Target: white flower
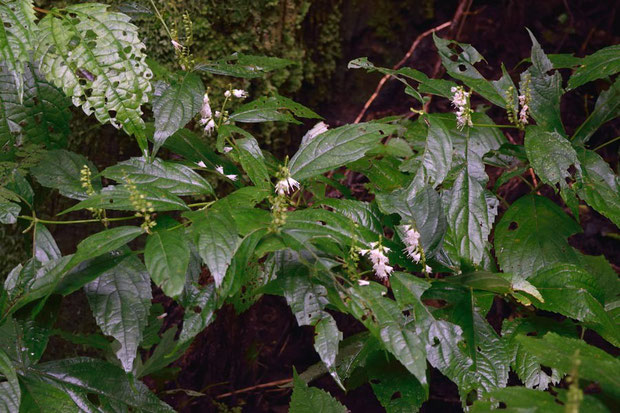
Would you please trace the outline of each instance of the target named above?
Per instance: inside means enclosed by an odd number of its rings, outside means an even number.
[[[214,116],[216,118],[220,118],[221,116],[221,112],[219,111],[215,111]]]
[[[229,146],[225,146],[227,147],[224,147],[222,151],[223,153],[227,153],[231,151],[232,151],[233,148]]]
[[[185,47],[182,44],[175,40],[171,40],[171,42],[173,46],[176,50],[181,50]]]
[[[371,250],[364,250],[360,249],[359,251],[364,255],[368,254],[370,259],[373,264],[373,269],[376,275],[380,279],[386,279],[390,275],[393,270],[393,267],[389,266],[389,262],[387,256],[385,255],[390,249],[376,242],[370,244],[372,248]]]
[[[430,266],[426,265],[425,268],[425,273],[429,274],[432,273],[432,268]]]
[[[224,175],[227,177],[227,178],[233,181],[236,181],[237,179],[237,175],[233,174]]]
[[[206,168],[206,166],[204,162],[203,161],[199,161],[198,163],[197,161],[197,164],[199,167]]]
[[[210,119],[206,124],[204,129],[205,133],[209,136],[212,134],[215,129],[215,123],[213,119]]]
[[[240,89],[233,89],[232,92],[233,96],[239,99],[243,99],[247,97],[248,97],[248,93],[244,90]]]
[[[405,250],[408,256],[414,260],[417,263],[421,260],[421,253],[419,249],[419,245],[420,233],[415,230],[411,225],[404,225],[405,232],[405,236],[403,240],[406,246]]]
[[[359,281],[358,279],[358,285],[363,286],[367,286],[371,283],[369,281],[360,279]]]
[[[231,92],[230,90],[226,90],[224,94],[225,97],[228,98],[231,96]]]
[[[224,175],[224,173],[223,166],[219,165],[216,165],[215,170],[220,174]]]
[[[457,125],[458,128],[461,129],[466,125],[473,126],[471,116],[472,112],[469,107],[469,103],[468,99],[470,96],[470,92],[466,92],[462,86],[457,87],[452,87],[451,90],[453,94],[451,102],[456,109]]]
[[[275,190],[279,195],[283,195],[287,193],[291,192],[298,188],[299,188],[299,182],[292,178],[293,177],[288,177],[277,182],[275,186]]]
[[[209,119],[213,118],[212,117],[212,111],[210,106],[208,94],[206,93],[205,92],[203,99],[203,104],[200,112],[201,114],[201,119],[200,123],[204,125],[208,123]]]

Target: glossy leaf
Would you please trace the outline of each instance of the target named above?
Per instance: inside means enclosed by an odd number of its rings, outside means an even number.
[[[596,101],[594,109],[586,119],[575,132],[572,138],[575,142],[583,144],[587,142],[599,128],[605,123],[617,118],[620,110],[620,80],[616,79],[607,90],[601,92]]]
[[[620,45],[613,45],[601,49],[592,54],[582,59],[579,66],[568,82],[568,88],[573,89],[591,81],[613,75],[620,71]]]
[[[430,124],[425,144],[424,153],[422,157],[422,166],[418,172],[419,178],[417,175],[415,180],[420,180],[430,185],[434,188],[441,184],[447,176],[452,164],[453,146],[450,131],[442,121],[437,118],[429,117],[428,121]]]
[[[138,38],[137,29],[130,21],[129,17],[121,13],[109,11],[107,5],[88,3],[72,5],[65,8],[65,13],[49,13],[39,23],[40,32],[37,41],[36,58],[41,61],[41,71],[57,86],[73,99],[74,105],[81,106],[87,115],[94,114],[101,124],[109,122],[117,128],[122,128],[129,134],[143,137],[145,127],[142,118],[141,105],[148,101],[148,95],[151,90],[150,80],[152,73],[145,62],[144,45]]]
[[[11,360],[5,352],[0,349],[0,372],[6,381],[0,382],[0,407],[3,411],[10,412],[18,411],[19,410],[21,395],[21,391],[16,372]]]
[[[339,343],[342,339],[342,334],[337,327],[336,322],[331,315],[327,314],[315,325],[315,336],[314,347],[316,351],[332,376],[341,387],[344,388],[343,384],[341,383],[336,370],[336,359],[339,348]]]
[[[81,181],[81,171],[85,166],[90,170],[91,176],[90,182],[94,190],[96,191],[101,189],[101,179],[97,177],[98,171],[91,161],[79,154],[65,150],[54,150],[47,152],[45,156],[31,171],[33,175],[41,185],[50,188],[58,189],[61,195],[74,199],[81,200],[88,198],[88,194]]]
[[[271,121],[280,121],[301,124],[295,117],[309,118],[314,119],[321,119],[321,117],[310,109],[283,96],[276,95],[271,97],[262,97],[254,101],[245,104],[238,108],[229,118],[231,121],[243,123],[255,123]]]
[[[541,269],[560,262],[579,264],[578,255],[567,242],[568,237],[581,231],[577,223],[567,216],[562,209],[546,198],[533,195],[528,195],[519,199],[511,205],[497,225],[495,231],[495,253],[502,269],[506,272],[522,275],[527,278],[533,275]]]
[[[186,310],[184,317],[182,330],[179,336],[179,345],[190,342],[194,337],[205,329],[215,318],[215,311],[218,307],[218,299],[215,288],[213,284],[210,284],[205,287],[201,288],[191,285],[187,288],[184,306]]]
[[[37,223],[34,229],[34,239],[33,243],[34,249],[34,255],[37,260],[43,264],[52,261],[60,259],[62,255],[52,235],[43,224]]]
[[[521,88],[523,88],[527,78],[530,77],[529,85],[531,97],[531,101],[529,106],[531,115],[539,126],[546,131],[564,134],[564,129],[560,114],[560,100],[563,92],[561,86],[561,76],[557,71],[550,75],[547,74],[553,67],[552,63],[545,54],[540,45],[532,33],[528,30],[532,43],[531,55],[532,65],[528,70],[521,75]]]
[[[479,413],[495,411],[492,405],[502,402],[505,406],[506,412],[514,412],[527,411],[533,413],[563,413],[566,411],[564,406],[560,405],[550,393],[519,387],[508,387],[503,389],[495,390],[484,396],[491,401],[476,401],[472,407],[472,413]]]
[[[70,208],[63,211],[59,214],[64,214],[70,212],[88,208],[133,211],[134,207],[131,201],[132,193],[126,185],[121,185],[113,186],[111,185],[104,188],[99,192],[93,195]],[[136,192],[145,196],[144,200],[151,203],[152,207],[159,212],[168,211],[185,210],[189,209],[182,199],[175,195],[167,191],[148,184],[142,184],[136,187]]]
[[[556,132],[548,132],[539,127],[530,127],[526,128],[525,145],[526,152],[532,166],[543,182],[555,187],[558,183],[563,188],[567,187],[566,178],[570,178],[569,167],[574,166],[579,170],[580,164],[575,151],[568,140]]]
[[[248,175],[250,179],[257,187],[264,188],[271,188],[270,178],[265,161],[264,157],[255,138],[244,138],[236,141],[239,154],[239,160],[243,169]]]
[[[200,110],[202,105],[204,93],[204,86],[199,76],[193,73],[188,73],[183,75],[179,82],[176,82],[166,88],[153,102],[153,112],[155,119],[155,128],[153,153],[156,153],[169,136],[185,126]]]
[[[213,194],[213,190],[209,182],[195,172],[190,168],[182,164],[164,161],[156,157],[151,163],[142,157],[136,157],[107,168],[102,173],[103,176],[121,183],[130,180],[141,190],[143,184],[163,190],[176,195],[192,195],[205,194],[209,195]]]
[[[286,67],[294,63],[293,61],[285,59],[273,57],[247,55],[239,53],[235,53],[227,58],[198,64],[194,69],[214,74],[244,78],[255,78],[264,76],[268,72]]]
[[[5,224],[13,224],[17,222],[17,218],[21,210],[21,208],[18,204],[10,202],[0,202],[0,223]]]
[[[167,296],[172,297],[176,297],[181,294],[186,280],[185,276],[189,264],[190,254],[190,250],[189,243],[185,236],[183,228],[170,229],[170,228],[156,228],[156,230],[148,236],[145,247],[144,258],[146,266],[154,283],[160,287]]]
[[[125,245],[143,233],[142,227],[122,226],[111,229],[102,231],[91,236],[85,239],[78,244],[76,252],[67,266],[67,268],[71,268],[82,262],[99,256],[114,250],[116,250]]]
[[[581,198],[585,200],[588,204],[600,213],[610,219],[616,226],[620,227],[620,186],[617,176],[606,162],[597,154],[593,151],[582,149],[579,152],[579,158],[582,166],[581,170],[582,174],[578,176],[578,187],[577,192]]]
[[[137,257],[133,256],[124,260],[117,266],[101,275],[95,280],[83,287],[96,321],[104,334],[114,337],[122,345],[116,354],[126,372],[131,372],[137,353],[138,346],[142,339],[142,333],[146,325],[152,298],[149,275],[143,265]]]
[[[198,249],[200,256],[209,269],[217,287],[221,285],[229,265],[239,244],[239,239],[236,225],[230,214],[214,210],[210,210],[205,213],[193,216],[192,234],[194,242]]]
[[[559,264],[545,268],[530,279],[531,283],[538,288],[545,301],[535,305],[539,308],[558,313],[592,325],[594,329],[606,339],[616,346],[620,346],[620,333],[617,326],[606,312],[603,306],[604,298],[604,292],[597,282],[595,278],[583,269],[575,265],[569,264]]]
[[[376,397],[385,409],[387,413],[402,413],[409,412],[416,413],[427,398],[427,394],[424,388],[415,377],[410,374],[403,366],[393,360],[387,361],[385,355],[379,353],[375,353],[366,370],[370,384]]]
[[[289,162],[289,169],[294,179],[301,180],[315,176],[357,160],[363,157],[368,150],[379,144],[381,139],[392,133],[396,128],[391,125],[368,123],[363,123],[343,126],[326,132],[317,136],[299,149]]]

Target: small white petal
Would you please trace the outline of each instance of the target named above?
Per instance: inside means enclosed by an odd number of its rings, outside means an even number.
[[[226,147],[224,147],[222,151],[223,153],[227,153],[231,151],[232,151],[233,148],[228,146]]]
[[[359,281],[358,279],[358,285],[363,286],[367,286],[371,283],[369,281],[360,279]]]
[[[206,168],[206,166],[204,162],[203,161],[199,161],[198,163],[197,161],[197,165],[200,167]]]
[[[225,91],[224,95],[227,99],[228,98],[231,96],[231,92],[232,91],[229,90]]]
[[[228,174],[230,175],[225,175],[227,178],[233,181],[236,181],[237,179],[237,175],[233,174]]]
[[[216,165],[215,169],[218,173],[223,174],[224,174],[223,166],[217,165]]]
[[[243,99],[247,97],[248,95],[248,94],[245,90],[239,89],[233,89],[232,93],[235,97],[239,99]]]

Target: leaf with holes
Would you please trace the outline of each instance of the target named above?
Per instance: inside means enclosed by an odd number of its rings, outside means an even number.
[[[333,413],[347,413],[346,407],[341,404],[328,393],[318,388],[310,387],[298,376],[294,369],[294,386],[289,407],[289,412],[302,413],[314,413],[318,412]]]
[[[613,75],[620,71],[620,45],[615,45],[603,48],[588,56],[582,59],[579,66],[571,77],[568,82],[568,88],[573,89],[591,81]]]
[[[556,132],[549,132],[539,127],[531,126],[526,129],[525,143],[524,143],[527,155],[535,171],[540,177],[542,181],[552,186],[559,184],[563,188],[567,187],[566,178],[570,178],[569,168],[573,166],[579,170],[580,164],[575,151],[568,140]]]
[[[125,371],[131,372],[137,353],[138,346],[142,339],[142,333],[146,325],[152,298],[149,275],[140,260],[133,256],[126,259],[115,267],[101,275],[95,280],[83,287],[96,321],[104,334],[114,337],[120,344],[120,348],[116,353]]]
[[[220,75],[251,79],[261,77],[265,75],[265,73],[284,68],[294,63],[293,61],[281,58],[261,56],[247,55],[239,53],[235,53],[227,58],[209,62],[201,63],[195,66],[194,70]]]
[[[502,269],[506,272],[522,275],[527,278],[533,275],[541,269],[556,263],[567,263],[580,264],[578,255],[567,242],[568,237],[581,231],[579,225],[565,214],[563,210],[547,198],[534,195],[528,195],[520,198],[511,205],[495,228],[495,253]]]
[[[144,134],[145,125],[141,117],[142,113],[141,105],[147,102],[151,87],[150,80],[152,73],[145,61],[144,45],[138,38],[137,27],[132,24],[129,17],[121,13],[109,11],[107,5],[92,3],[70,5],[61,12],[49,13],[39,23],[39,34],[37,40],[36,57],[41,63],[41,71],[46,74],[47,78],[64,91],[73,101],[74,105],[81,106],[86,114],[94,114],[100,123],[110,123],[143,140],[140,145],[146,145]]]

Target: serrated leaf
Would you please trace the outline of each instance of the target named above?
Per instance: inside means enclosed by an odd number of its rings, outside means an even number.
[[[588,344],[582,340],[562,337],[557,334],[549,332],[541,339],[519,335],[516,340],[526,349],[540,359],[541,364],[565,371],[571,371],[576,365],[575,360],[580,358],[581,362],[577,367],[580,378],[597,382],[603,390],[616,398],[620,398],[620,377],[617,373],[620,369],[620,360],[610,355],[604,351]]]
[[[190,195],[205,194],[209,195],[213,194],[213,190],[208,181],[199,175],[190,168],[181,164],[166,161],[156,158],[151,162],[147,161],[142,157],[136,157],[107,168],[101,173],[105,178],[113,179],[118,182],[125,182],[129,179],[141,189],[143,184],[163,190],[176,195]]]
[[[231,115],[229,119],[234,122],[249,123],[254,123],[272,121],[280,121],[302,124],[294,118],[297,117],[316,119],[321,119],[321,116],[317,114],[308,108],[283,96],[276,95],[271,97],[263,97],[245,104],[240,107]]]
[[[620,71],[620,45],[613,45],[601,49],[592,54],[587,56],[580,61],[580,65],[568,81],[568,89],[574,89],[586,83],[612,75]]]
[[[88,208],[133,211],[135,208],[131,200],[133,191],[129,189],[127,185],[119,185],[113,186],[111,185],[104,188],[99,192],[80,202],[72,207],[62,211],[59,215],[74,211]],[[137,188],[137,192],[145,196],[144,201],[151,203],[152,208],[160,212],[166,211],[187,210],[189,209],[182,199],[175,195],[165,190],[146,184],[142,184]]]
[[[43,224],[37,223],[34,228],[33,241],[34,255],[37,260],[43,264],[52,261],[57,260],[61,258],[61,253],[52,235]]]
[[[476,49],[470,45],[440,38],[433,33],[433,39],[437,48],[443,64],[449,74],[454,78],[462,81],[476,92],[494,104],[503,108],[505,107],[506,103],[502,94],[505,91],[498,91],[491,82],[485,79],[475,67],[474,65],[484,59]],[[460,48],[461,52],[456,51],[456,47]]]
[[[401,364],[392,360],[386,361],[385,355],[378,353],[374,353],[365,370],[369,381],[375,395],[387,413],[413,413],[418,412],[421,406],[427,398],[427,394],[424,388],[415,377],[410,374]]]
[[[361,123],[359,124],[347,125],[330,130],[317,136],[299,149],[289,162],[289,169],[292,176],[298,180],[306,179],[355,161],[362,158],[368,150],[379,144],[381,139],[387,136],[396,130],[396,126],[371,123]]]
[[[265,73],[283,68],[294,63],[293,61],[285,59],[273,57],[247,55],[239,53],[235,53],[227,58],[199,64],[195,66],[194,70],[202,71],[214,74],[244,78],[255,78],[264,76]]]
[[[12,362],[6,353],[0,349],[0,372],[6,381],[0,382],[0,407],[3,411],[10,412],[15,412],[19,410],[21,395],[21,391],[16,372]]]
[[[250,179],[257,187],[264,188],[271,188],[270,179],[264,157],[255,138],[251,137],[236,140],[239,156],[239,160],[243,169],[248,175]]]
[[[70,101],[61,91],[45,80],[34,63],[27,62],[19,75],[8,69],[4,62],[0,62],[0,100],[2,104],[0,110],[0,148],[9,143],[23,144],[27,142],[46,145],[49,149],[65,146],[70,131],[69,122],[71,115],[69,111]],[[20,90],[15,84],[16,75],[21,81]]]
[[[93,393],[140,411],[156,413],[175,411],[169,406],[161,401],[141,382],[134,377],[125,373],[122,369],[103,361],[84,357],[53,361],[37,365],[32,372],[33,376],[39,376],[39,380],[43,380],[55,387],[76,396],[81,396],[86,399],[86,393]]]
[[[557,132],[561,134],[565,133],[560,114],[560,101],[563,91],[561,87],[561,76],[557,71],[550,75],[546,73],[553,69],[553,65],[544,52],[534,36],[528,29],[532,44],[531,54],[532,66],[526,71],[521,74],[521,81],[520,86],[522,93],[528,78],[531,97],[529,107],[531,116],[536,120],[538,126],[549,132]]]
[[[517,412],[526,411],[532,413],[563,413],[566,411],[564,407],[556,402],[555,398],[549,393],[539,391],[521,387],[508,387],[501,389],[495,390],[485,395],[485,399],[489,400],[476,401],[472,407],[472,413],[481,413],[495,411],[492,406],[499,402],[503,403],[507,412]]]
[[[180,81],[169,86],[153,101],[153,112],[155,119],[155,126],[153,154],[161,147],[168,137],[183,127],[199,112],[202,105],[203,97],[205,91],[204,86],[199,76],[193,73],[188,73],[183,75]]]
[[[72,257],[70,262],[67,266],[67,269],[75,266],[80,263],[89,259],[94,258],[119,248],[136,238],[144,232],[141,227],[125,226],[121,226],[94,234],[83,240],[78,244],[76,253]]]
[[[327,198],[320,201],[322,205],[327,206],[342,215],[349,218],[355,223],[376,233],[382,233],[381,218],[375,204],[348,199]]]
[[[620,79],[616,79],[607,90],[601,92],[597,99],[593,110],[588,117],[578,128],[571,139],[578,143],[585,144],[597,130],[603,124],[617,118],[620,111]]]
[[[323,311],[328,302],[327,295],[327,289],[323,285],[312,282],[308,273],[304,267],[300,267],[296,272],[290,271],[283,278],[281,284],[284,296],[299,325],[315,325],[328,314]]]
[[[519,199],[511,205],[495,228],[495,253],[503,271],[522,275],[526,278],[530,277],[541,269],[560,262],[579,264],[579,259],[577,254],[570,246],[567,241],[568,237],[581,231],[577,223],[567,216],[562,209],[548,199],[540,196],[528,195]]]
[[[179,336],[179,345],[190,342],[193,338],[207,327],[215,318],[215,311],[218,307],[218,298],[214,284],[210,284],[202,288],[198,288],[191,284],[186,290],[186,296],[184,301],[185,312],[182,331]]]
[[[524,143],[528,158],[535,171],[540,177],[542,181],[554,187],[559,183],[562,188],[567,187],[566,178],[570,178],[571,176],[568,170],[571,166],[575,166],[579,170],[580,164],[575,151],[568,140],[556,132],[549,132],[539,127],[531,126],[526,129],[525,143]]]
[[[314,347],[316,351],[332,376],[334,378],[341,388],[345,388],[341,382],[336,369],[336,359],[339,348],[339,343],[342,339],[342,334],[337,327],[336,322],[331,315],[327,314],[315,325],[315,334]]]
[[[152,298],[149,275],[140,260],[134,256],[126,259],[112,269],[102,274],[95,280],[83,287],[96,321],[104,334],[114,337],[122,345],[116,354],[126,372],[131,372],[137,353],[138,346],[142,339],[142,333],[146,325]]]
[[[531,283],[538,289],[544,298],[544,302],[535,304],[539,308],[545,310],[559,313],[591,325],[604,338],[616,346],[620,346],[620,332],[611,318],[606,312],[603,306],[604,300],[604,292],[598,284],[595,278],[582,268],[571,264],[557,264],[542,270],[530,279]]]
[[[211,209],[206,212],[199,215],[192,216],[193,224],[191,230],[194,242],[198,249],[200,256],[209,269],[217,287],[221,285],[229,265],[239,244],[239,239],[235,222],[230,214]]]
[[[437,118],[429,117],[428,120],[430,124],[425,144],[424,153],[422,157],[422,165],[415,180],[430,184],[434,188],[441,184],[447,176],[451,168],[452,164],[453,146],[450,131],[442,121]]]
[[[577,177],[578,185],[577,192],[581,198],[597,211],[611,220],[616,226],[620,227],[620,187],[617,176],[607,163],[597,154],[593,151],[581,149],[578,154],[581,164],[581,174]]]
[[[0,29],[0,55],[14,79],[14,83],[19,97],[19,102],[22,102],[23,81],[21,77],[25,63],[29,61],[31,52],[36,41],[36,30],[34,9],[32,0],[8,0],[0,4],[0,22],[2,22]]]
[[[56,85],[72,98],[74,105],[81,106],[87,115],[94,113],[96,118],[102,123],[109,122],[117,128],[122,128],[129,134],[144,138],[144,123],[142,119],[141,105],[148,101],[148,95],[151,90],[150,80],[152,73],[145,61],[144,45],[138,38],[137,27],[132,24],[129,17],[121,13],[108,11],[109,6],[95,3],[70,5],[60,13],[49,13],[39,23],[39,34],[37,41],[36,58],[41,61],[41,71]]]
[[[97,177],[98,173],[97,169],[91,161],[79,154],[65,150],[53,150],[47,152],[45,156],[36,166],[30,170],[33,175],[41,185],[50,188],[58,189],[60,194],[72,199],[83,200],[89,197],[81,181],[81,170],[86,166],[90,171],[92,177],[90,181],[93,189],[97,191],[101,189],[101,179]]]
[[[33,377],[25,376],[20,379],[23,390],[21,405],[19,411],[31,413],[80,413],[80,408],[68,394],[65,389],[56,387],[44,381],[40,381]]]
[[[156,225],[155,231],[148,236],[145,247],[144,256],[145,263],[148,270],[154,283],[160,287],[167,296],[172,297],[177,297],[183,290],[186,279],[186,272],[189,264],[190,254],[189,242],[185,237],[184,228],[177,228],[173,230],[166,228],[157,228]]]
[[[294,386],[289,407],[289,412],[300,413],[314,413],[318,412],[331,413],[346,413],[347,409],[335,399],[331,397],[328,393],[318,388],[310,387],[298,376],[296,371],[294,371]]]
[[[221,157],[216,154],[204,140],[193,132],[187,129],[180,129],[166,140],[163,146],[173,152],[183,156],[188,160],[197,163],[202,162],[207,166],[214,169],[218,165],[223,165],[226,170],[236,170],[234,164],[226,157]],[[218,133],[218,138],[224,128],[229,125],[223,125]]]

